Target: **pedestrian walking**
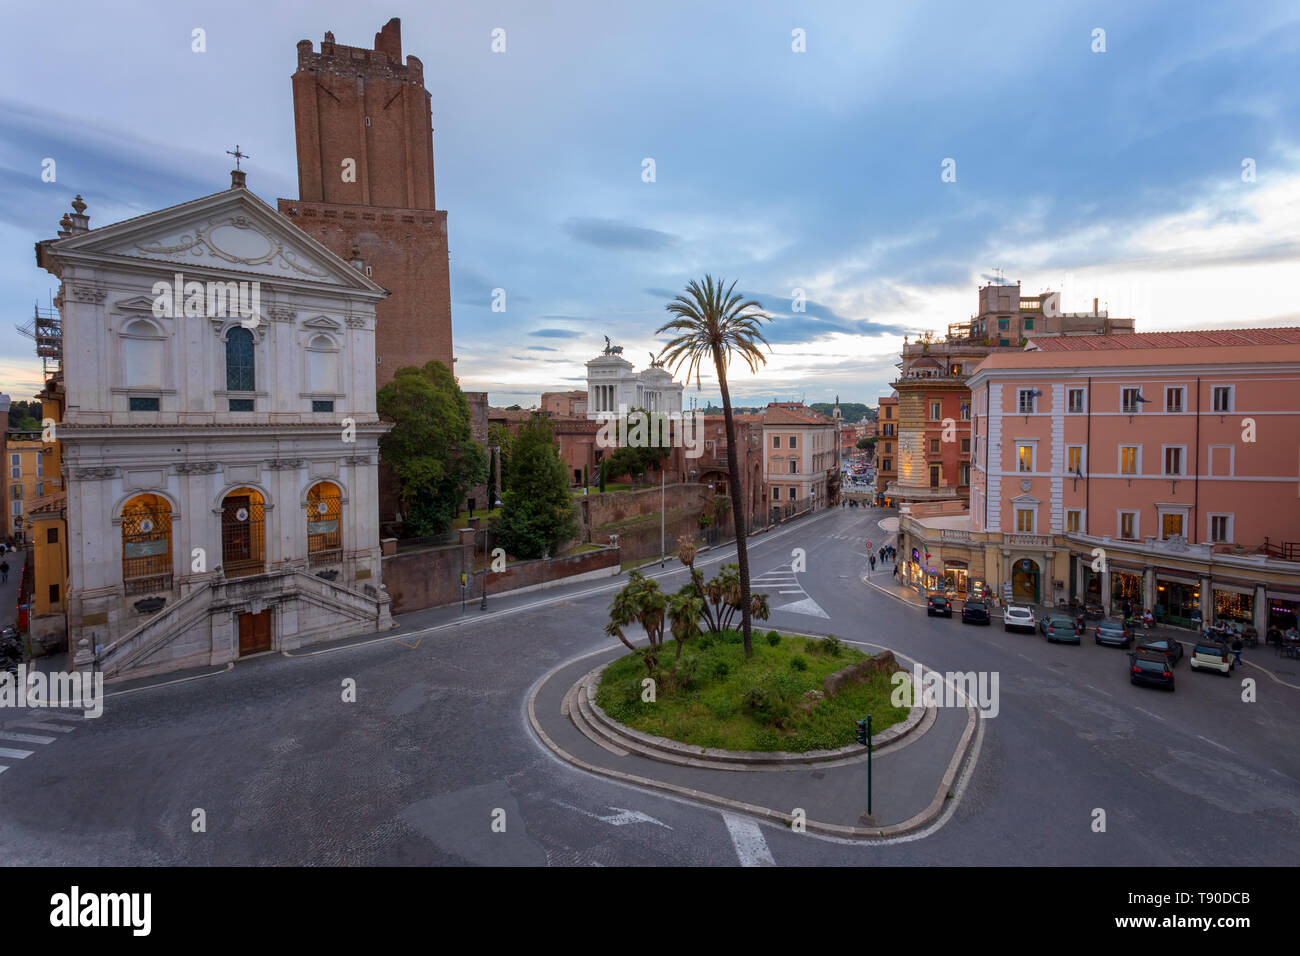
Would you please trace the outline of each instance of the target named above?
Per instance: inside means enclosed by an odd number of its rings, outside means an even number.
[[[870,569],[873,573],[876,566],[876,559],[874,555],[869,557]]]
[[[7,560],[0,561],[0,583],[7,582],[10,568]]]
[[[1238,665],[1242,663],[1241,652],[1244,645],[1240,635],[1232,641],[1231,648],[1234,653],[1234,665]]]

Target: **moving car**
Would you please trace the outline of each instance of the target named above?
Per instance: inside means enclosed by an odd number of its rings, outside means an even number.
[[[1200,641],[1195,644],[1188,665],[1194,670],[1205,669],[1218,671],[1226,677],[1230,677],[1233,666],[1232,652],[1227,644],[1211,641]]]
[[[1021,606],[1008,606],[1004,613],[1004,631],[1019,630],[1027,630],[1032,633],[1036,628],[1036,623],[1033,612],[1030,608]]]
[[[1074,620],[1065,616],[1048,614],[1038,621],[1038,629],[1046,638],[1048,642],[1074,643],[1080,644],[1080,636],[1076,631]]]
[[[1133,637],[1132,632],[1123,623],[1110,620],[1102,620],[1095,629],[1095,642],[1099,645],[1106,645],[1127,648],[1132,643]]]
[[[1174,675],[1164,653],[1140,651],[1130,652],[1130,681],[1134,684],[1165,687],[1174,690]]]
[[[1172,669],[1184,655],[1184,650],[1181,642],[1175,639],[1161,639],[1146,639],[1138,643],[1135,650],[1140,652],[1164,653]]]
[[[982,601],[966,601],[963,605],[960,620],[964,623],[971,623],[989,625],[991,621],[987,605]]]
[[[932,616],[939,614],[951,618],[952,614],[952,609],[951,602],[948,596],[939,592],[933,592],[928,596],[927,605],[927,615]]]

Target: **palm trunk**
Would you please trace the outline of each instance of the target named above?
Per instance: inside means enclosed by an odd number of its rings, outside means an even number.
[[[715,345],[714,358],[722,399],[728,447],[728,460],[730,479],[730,488],[741,592],[742,627],[745,656],[752,657],[751,614],[751,598],[746,536],[747,530],[747,515],[743,505],[743,495],[741,485],[738,448],[736,442],[734,422],[722,353]]]

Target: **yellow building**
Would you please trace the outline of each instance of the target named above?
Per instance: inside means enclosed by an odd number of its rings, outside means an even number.
[[[66,642],[67,534],[65,517],[66,495],[61,482],[61,449],[56,427],[52,432],[46,431],[41,438],[52,437],[53,441],[43,442],[38,490],[44,492],[26,503],[25,530],[32,544],[33,580],[33,603],[30,632],[33,643],[45,650],[55,650]],[[45,424],[62,422],[63,391],[61,374],[54,374],[38,396],[42,401],[42,417]]]
[[[50,468],[53,457],[52,443],[43,442],[41,432],[24,432],[10,431],[6,445],[7,469],[6,492],[10,525],[6,532],[21,546],[30,541],[29,509],[33,500],[62,490],[59,472]]]

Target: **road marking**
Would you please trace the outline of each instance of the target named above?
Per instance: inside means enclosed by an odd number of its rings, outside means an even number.
[[[30,721],[13,721],[5,726],[9,727],[17,726],[62,733],[72,733],[76,728],[60,725],[32,720]]]
[[[0,773],[6,772],[5,771],[9,768],[5,765],[0,765]]]
[[[7,732],[0,732],[0,739],[21,742],[36,744],[48,744],[54,742],[57,738],[31,734]]]
[[[1198,734],[1198,738],[1220,749],[1230,753],[1232,752],[1229,748],[1208,738]]]
[[[24,759],[34,753],[34,751],[0,747],[0,757],[15,759]]]
[[[1139,711],[1158,720],[1165,721],[1165,718],[1139,707],[1134,707]]]
[[[793,590],[782,590],[777,593],[781,594],[802,594],[804,593],[802,589],[795,589]]]
[[[747,867],[776,865],[764,837],[758,824],[750,820],[724,812],[722,816],[726,825],[741,866]]]
[[[829,615],[810,597],[806,597],[802,600],[771,608],[775,610],[818,617],[829,620]]]
[[[621,826],[638,823],[651,823],[670,830],[673,828],[642,812],[615,807],[608,808],[619,812],[613,815],[602,815],[556,800],[552,800],[558,805],[575,811],[581,814],[610,824],[614,826]]]
[[[1100,694],[1107,696],[1114,696],[1109,693],[1099,688],[1089,685],[1085,684],[1084,686]]]

